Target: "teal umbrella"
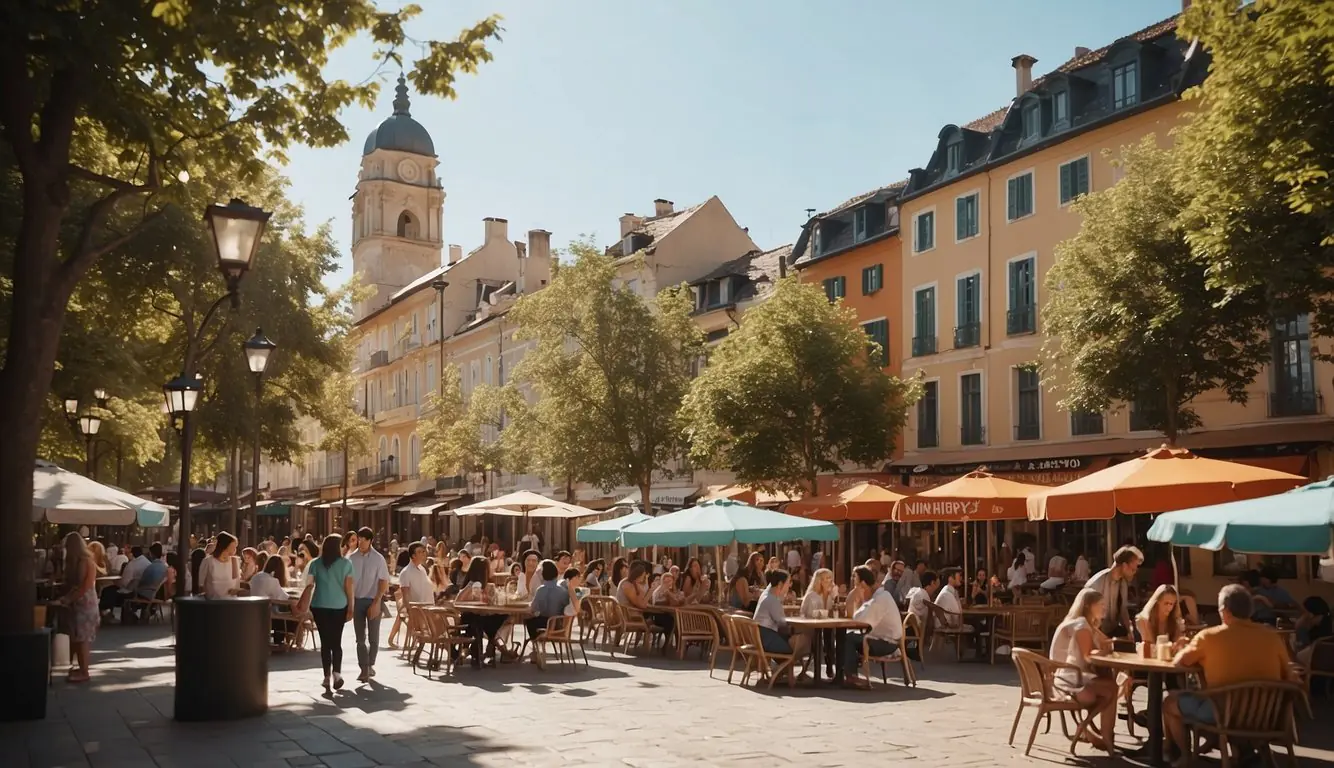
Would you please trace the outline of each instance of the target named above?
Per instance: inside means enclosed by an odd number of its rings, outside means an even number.
[[[580,527],[575,534],[578,542],[585,543],[614,543],[619,541],[622,531],[627,528],[655,518],[637,511],[633,511],[628,514],[620,517],[591,524]]]
[[[731,500],[715,500],[640,523],[622,531],[621,542],[625,548],[705,546],[725,546],[732,543],[761,544],[793,540],[833,541],[838,539],[838,529],[833,523],[812,520],[754,507]]]
[[[1334,477],[1276,495],[1166,513],[1158,516],[1147,533],[1150,540],[1217,551],[1226,546],[1234,551],[1252,554],[1295,555],[1322,555],[1330,551],[1334,521]]]

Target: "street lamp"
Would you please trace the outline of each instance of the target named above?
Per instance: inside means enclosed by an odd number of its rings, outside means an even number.
[[[77,412],[78,408],[79,402],[76,398],[66,398],[63,402],[64,411],[67,418],[73,418]]]
[[[190,508],[190,467],[193,433],[192,413],[196,405],[202,384],[198,378],[183,373],[163,386],[167,412],[181,437],[181,476],[178,499],[178,517],[179,529],[177,551],[181,554],[182,562],[188,562],[189,554]]]
[[[107,390],[99,387],[94,390],[94,397],[98,407],[101,408],[105,408],[107,404],[108,398]]]
[[[265,336],[261,328],[256,328],[254,335],[242,344],[249,369],[255,376],[256,409],[255,430],[252,460],[252,493],[250,518],[252,535],[255,530],[258,513],[258,488],[261,430],[260,407],[262,403],[263,377],[270,355],[277,345]]]
[[[260,244],[270,213],[234,198],[227,205],[213,204],[206,209],[204,217],[211,232],[219,264],[235,307],[239,299],[237,292],[240,279],[250,267]]]
[[[93,452],[94,442],[101,426],[101,419],[94,415],[87,413],[78,418],[78,427],[85,440],[85,475],[94,480],[94,456]]]

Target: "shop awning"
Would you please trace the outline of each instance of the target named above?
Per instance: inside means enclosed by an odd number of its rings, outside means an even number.
[[[406,511],[413,515],[429,515],[444,507],[448,506],[449,502],[420,503],[416,506],[403,506],[395,507],[396,511]]]
[[[378,500],[371,498],[352,498],[347,500],[346,506],[351,509],[360,509],[376,503]],[[342,500],[336,500],[321,504],[315,505],[314,509],[328,509],[341,508],[343,504]]]
[[[267,506],[261,506],[257,513],[260,517],[288,517],[291,513],[291,506],[287,504],[271,504]]]

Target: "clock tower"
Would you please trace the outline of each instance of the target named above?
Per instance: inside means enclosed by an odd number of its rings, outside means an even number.
[[[365,140],[356,192],[352,197],[352,243],[353,267],[363,286],[371,290],[367,298],[356,305],[354,314],[357,321],[387,304],[394,293],[441,265],[444,191],[436,172],[439,163],[428,131],[411,117],[408,91],[404,77],[399,75],[393,114],[382,122]]]

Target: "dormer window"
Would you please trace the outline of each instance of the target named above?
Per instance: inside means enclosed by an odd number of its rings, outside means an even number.
[[[1068,91],[1061,90],[1054,93],[1052,98],[1053,108],[1053,121],[1057,124],[1064,124],[1068,123],[1070,119],[1069,108],[1069,95]]]
[[[630,256],[635,252],[634,245],[634,238],[633,234],[629,234],[623,239],[622,248],[623,256]]]
[[[855,210],[853,218],[854,242],[860,242],[866,239],[867,235],[867,208],[863,207]]]
[[[949,174],[956,174],[961,170],[963,162],[963,146],[961,141],[955,141],[947,145],[946,150],[946,172]]]
[[[1125,64],[1112,69],[1112,83],[1113,109],[1118,110],[1132,106],[1138,103],[1138,83],[1137,62],[1131,61]]]
[[[814,242],[814,252],[817,256],[822,255],[825,251],[824,234],[822,226],[818,224],[814,228],[813,240]]]
[[[1040,130],[1040,112],[1038,103],[1035,101],[1031,101],[1022,107],[1022,134],[1024,139],[1032,139],[1038,137]]]

